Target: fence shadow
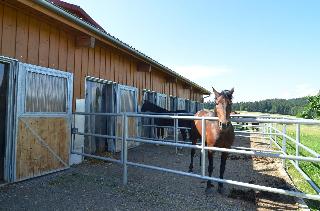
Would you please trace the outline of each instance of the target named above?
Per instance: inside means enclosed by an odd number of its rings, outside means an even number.
[[[293,190],[291,184],[284,177],[283,173],[279,173],[281,161],[269,158],[254,157],[240,154],[229,154],[224,177],[225,179],[266,186],[288,190]],[[136,162],[166,168],[187,172],[190,161],[190,149],[185,149],[179,150],[177,155],[175,151],[175,147],[150,145],[151,144],[144,144],[136,148],[129,150],[128,157],[128,161]],[[243,201],[253,205],[258,209],[265,209],[269,208],[275,210],[296,210],[296,203],[294,198],[262,191],[258,191],[231,185],[225,184],[223,197],[230,199]],[[169,177],[178,178],[174,182],[180,184],[181,190],[188,189],[196,195],[204,195],[206,181],[202,181],[192,178],[187,178],[177,175],[173,175]],[[233,147],[258,148],[266,148],[267,144],[260,140],[255,140],[245,137],[237,137]],[[156,178],[162,185],[167,185],[170,187],[177,185],[172,183],[170,179],[163,177],[164,173],[156,172],[158,174],[155,178],[146,176],[145,177],[152,180]],[[214,166],[213,177],[219,177],[220,156],[220,152],[214,152]],[[199,164],[200,158],[200,150],[197,150],[194,162],[194,173],[201,174],[201,168]],[[138,175],[145,174],[144,171],[151,171],[131,168],[129,179],[136,180],[140,179],[135,176],[137,169],[140,173]],[[208,162],[206,158],[206,173]],[[190,190],[190,187],[196,188],[194,190]],[[214,193],[215,197],[219,193]],[[184,181],[177,182],[181,179]],[[218,185],[214,185],[216,189]]]

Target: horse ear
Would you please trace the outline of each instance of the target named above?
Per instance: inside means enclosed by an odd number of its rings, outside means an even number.
[[[232,95],[234,91],[234,89],[233,87],[230,91],[231,96]]]
[[[213,92],[215,96],[215,98],[218,98],[220,95],[220,93],[218,92],[212,87]]]

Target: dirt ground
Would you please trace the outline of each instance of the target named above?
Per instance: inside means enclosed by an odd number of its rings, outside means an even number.
[[[25,181],[0,187],[0,210],[297,210],[298,206],[294,198],[224,184],[224,194],[217,193],[217,184],[214,183],[215,192],[209,195],[205,194],[206,181],[202,181],[198,179],[134,167],[128,167],[128,186],[122,186],[122,168],[119,164],[90,160],[79,165],[73,166],[69,169],[61,172]],[[291,190],[292,186],[288,177],[281,167],[281,161],[269,158],[260,158],[234,154],[229,156],[226,167],[225,178],[238,181],[281,188]],[[177,155],[173,147],[150,145],[145,144],[129,150],[128,161],[154,165],[178,170],[187,171],[190,160],[190,150],[184,148]],[[268,147],[259,139],[236,138],[234,146],[261,148]],[[215,153],[214,166],[214,177],[218,176],[220,157],[220,153]],[[197,152],[194,165],[194,173],[200,173],[199,158],[199,152]]]

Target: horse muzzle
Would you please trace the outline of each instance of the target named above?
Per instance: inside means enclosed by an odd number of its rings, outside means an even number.
[[[222,129],[226,129],[232,125],[230,121],[226,122],[228,123],[223,123],[219,121],[219,128]]]

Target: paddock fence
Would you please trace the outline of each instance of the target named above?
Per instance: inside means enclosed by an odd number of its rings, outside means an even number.
[[[128,168],[129,166],[155,170],[165,172],[207,180],[263,191],[320,201],[320,190],[316,183],[299,167],[299,161],[303,161],[315,163],[320,163],[320,154],[300,143],[300,125],[320,125],[320,121],[315,120],[293,119],[275,118],[268,116],[260,116],[232,115],[231,120],[235,128],[235,136],[260,138],[265,142],[269,144],[269,149],[261,149],[245,147],[234,147],[230,149],[214,147],[207,147],[205,144],[205,135],[201,137],[201,141],[192,146],[190,140],[184,141],[179,139],[179,132],[178,121],[183,119],[194,120],[201,120],[202,128],[202,134],[206,134],[206,121],[218,121],[218,117],[207,117],[181,116],[177,114],[161,114],[129,113],[95,113],[75,112],[74,116],[80,115],[83,116],[112,116],[121,122],[121,133],[117,133],[116,135],[100,134],[96,132],[92,133],[88,133],[85,131],[80,131],[73,125],[72,134],[73,139],[71,153],[77,155],[116,163],[121,165],[123,170],[123,184],[126,185],[128,181]],[[206,175],[206,154],[208,150],[261,157],[268,157],[282,159],[283,167],[285,167],[287,159],[291,163],[311,186],[317,194],[309,194],[297,191],[288,190],[260,185],[225,179],[221,179],[216,177],[210,177]],[[179,148],[197,149],[201,151],[201,174],[192,173],[140,163],[128,161],[128,153],[130,152],[128,145],[133,142],[137,143],[169,146],[176,150]],[[75,149],[75,144],[76,136],[103,138],[106,141],[111,139],[121,143],[121,153],[118,159],[96,154],[85,153],[85,150],[80,151]],[[173,130],[173,136],[166,139],[154,139],[141,136],[141,128],[146,127],[140,124],[132,124],[132,122],[139,122],[142,118],[161,118],[174,120],[174,126],[164,126]],[[287,154],[286,145],[287,140],[296,145],[296,155]],[[296,137],[292,138],[286,132],[286,125],[296,125]],[[313,156],[303,156],[300,152],[301,148],[307,151]],[[139,127],[134,134],[130,132],[132,127]],[[282,131],[277,128],[276,125],[282,125]],[[147,127],[158,127],[155,125],[147,125]],[[276,140],[281,137],[281,144]],[[274,145],[278,150],[272,149]],[[131,121],[136,118],[137,121]],[[91,138],[86,141],[92,141]]]

